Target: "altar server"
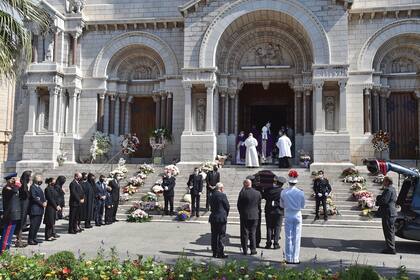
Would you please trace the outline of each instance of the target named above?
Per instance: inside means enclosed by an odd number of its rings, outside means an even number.
[[[258,146],[258,141],[254,138],[252,133],[249,133],[249,135],[245,142],[246,150],[246,167],[258,167],[259,165],[258,155],[256,147]]]
[[[281,130],[279,133],[280,136],[276,144],[278,148],[279,152],[279,168],[289,168],[290,164],[289,160],[292,156],[291,151],[292,143],[288,136],[283,132]]]

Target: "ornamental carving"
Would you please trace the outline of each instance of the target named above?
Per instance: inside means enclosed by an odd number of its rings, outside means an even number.
[[[403,73],[416,72],[417,70],[413,61],[410,59],[403,57],[398,59],[397,59],[392,62],[392,72],[395,73]]]
[[[284,52],[279,44],[269,43],[264,43],[253,48],[246,53],[241,63],[241,66],[264,66],[285,65]]]
[[[71,13],[80,14],[82,11],[85,5],[85,0],[67,0],[65,1],[66,7],[66,11],[67,13]]]

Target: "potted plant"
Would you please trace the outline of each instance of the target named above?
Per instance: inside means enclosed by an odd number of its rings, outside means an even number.
[[[153,162],[156,164],[162,164],[163,162],[163,151],[167,143],[167,141],[171,141],[172,139],[171,135],[168,129],[164,128],[159,128],[155,130],[154,130],[151,135],[149,139],[150,146],[152,147],[153,155]]]

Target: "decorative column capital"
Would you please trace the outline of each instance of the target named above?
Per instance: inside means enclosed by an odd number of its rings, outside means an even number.
[[[297,98],[301,98],[303,96],[303,92],[304,94],[303,88],[297,87],[299,88],[295,88],[294,91],[295,91],[295,95]]]
[[[228,93],[227,91],[229,98],[234,99],[238,93],[238,90],[236,89],[228,89]]]
[[[187,89],[191,90],[193,85],[191,82],[182,82],[182,83],[184,90],[189,90]]]
[[[125,102],[127,98],[127,94],[120,94],[119,96],[121,101],[124,102]]]
[[[207,90],[207,92],[211,92],[209,91],[213,92],[215,88],[216,84],[215,82],[208,82],[204,84]]]
[[[167,92],[163,91],[161,93],[160,91],[160,96],[162,100],[166,99],[168,95]]]
[[[99,99],[104,100],[106,95],[105,93],[99,93]]]
[[[167,98],[170,99],[173,97],[173,93],[171,92],[167,92]]]
[[[116,94],[113,92],[108,92],[107,95],[108,96],[110,101],[115,101]]]
[[[348,80],[346,79],[342,79],[338,81],[338,84],[340,88],[340,91],[344,90],[347,84]]]
[[[127,101],[128,103],[132,103],[133,101],[133,96],[129,95],[131,96],[128,96]]]
[[[54,86],[48,87],[49,94],[52,95],[58,95],[60,94],[62,89],[61,87],[56,85],[57,86]]]
[[[161,99],[160,95],[156,94],[153,94],[152,97],[154,102],[156,103],[160,101]]]
[[[380,91],[380,96],[387,99],[389,98],[391,93],[391,89],[388,87],[382,87]]]
[[[325,80],[314,80],[313,83],[314,89],[322,89],[325,82],[323,81]]]

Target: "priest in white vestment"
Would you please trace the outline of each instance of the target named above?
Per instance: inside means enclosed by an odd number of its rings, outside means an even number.
[[[292,143],[288,136],[284,133],[280,131],[280,137],[277,142],[276,145],[278,147],[279,153],[279,167],[282,168],[289,168],[290,164],[289,159],[292,157],[291,152]]]
[[[246,154],[246,158],[245,163],[246,167],[259,167],[259,163],[257,150],[256,148],[258,145],[258,141],[254,138],[252,133],[249,133],[249,137],[245,140]]]

